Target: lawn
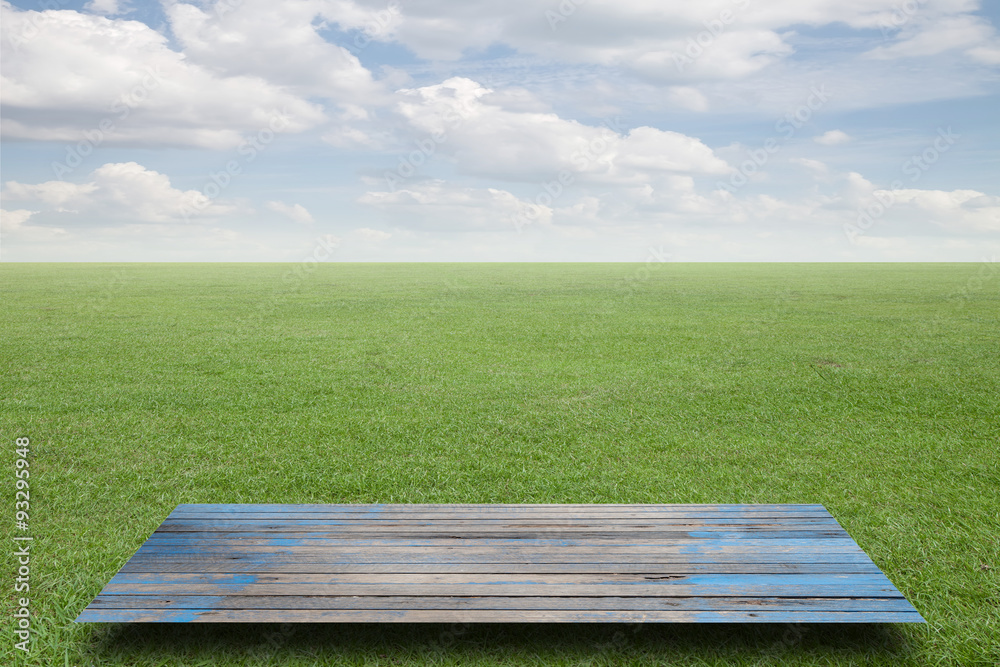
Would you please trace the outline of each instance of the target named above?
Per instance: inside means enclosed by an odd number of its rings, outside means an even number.
[[[27,657],[13,647],[15,557],[7,537],[2,663],[24,665],[511,665],[994,664],[1000,661],[1000,468],[1000,264],[973,264],[134,264],[3,264],[0,269],[3,382],[1,428],[7,451],[3,484],[13,527],[15,438],[30,437],[32,651]],[[926,625],[778,626],[564,625],[236,626],[78,625],[71,621],[177,504],[206,502],[761,503],[823,503],[928,621]]]

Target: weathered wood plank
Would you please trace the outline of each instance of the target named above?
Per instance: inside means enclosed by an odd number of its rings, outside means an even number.
[[[529,531],[568,532],[595,531],[618,534],[656,532],[707,531],[834,531],[843,532],[843,528],[833,522],[778,522],[774,521],[706,522],[697,521],[632,523],[591,520],[572,523],[566,522],[493,522],[473,521],[459,522],[445,521],[435,522],[431,521],[409,524],[403,521],[369,522],[309,522],[305,520],[282,522],[276,518],[269,520],[227,521],[190,520],[164,522],[155,532],[159,534],[174,532],[270,532],[279,531],[310,533],[314,532],[383,534],[399,531],[414,532],[467,531],[512,532]]]
[[[540,532],[529,531],[487,532],[467,529],[435,532],[425,531],[411,533],[401,532],[374,532],[367,535],[363,532],[343,533],[330,532],[310,533],[275,531],[269,534],[265,532],[156,532],[148,540],[149,544],[166,545],[231,544],[254,545],[269,545],[276,539],[297,541],[303,546],[337,546],[353,542],[372,543],[373,539],[383,544],[391,542],[405,543],[461,540],[467,542],[495,543],[515,540],[519,543],[553,541],[563,545],[569,540],[593,544],[648,543],[668,544],[682,541],[749,540],[770,540],[793,539],[797,540],[848,539],[843,531],[694,531],[623,533],[591,531],[554,531]]]
[[[784,515],[775,513],[757,514],[731,513],[709,514],[704,513],[677,515],[638,514],[632,515],[602,514],[546,515],[537,514],[527,515],[506,514],[480,515],[443,514],[436,517],[430,514],[423,514],[410,517],[403,513],[390,515],[298,513],[285,517],[280,513],[240,513],[220,514],[172,514],[164,520],[167,525],[174,522],[236,521],[241,522],[324,522],[334,525],[377,526],[395,523],[408,525],[479,522],[490,525],[515,524],[542,525],[571,525],[596,522],[605,525],[612,521],[616,524],[631,525],[675,523],[732,524],[759,524],[820,523],[824,525],[840,525],[831,515],[809,514]]]
[[[497,557],[497,551],[426,550],[420,553],[412,553],[402,550],[369,550],[359,551],[355,549],[319,550],[304,554],[286,553],[264,547],[240,552],[222,552],[168,550],[150,551],[140,548],[129,562],[185,561],[193,566],[205,562],[243,562],[266,561],[271,563],[386,564],[400,563],[485,564],[517,563],[534,564],[582,564],[605,563],[615,564],[646,563],[668,566],[676,564],[786,564],[790,563],[823,564],[875,564],[859,549],[851,552],[777,553],[675,554],[615,554],[614,560],[607,558],[604,551],[566,553],[556,550],[542,553],[520,552],[522,558],[512,561],[505,552],[500,552],[504,557]]]
[[[263,503],[241,504],[210,504],[179,504],[174,511],[179,513],[194,510],[214,510],[226,512],[305,511],[382,512],[388,511],[405,512],[424,512],[441,513],[450,511],[465,510],[480,512],[524,512],[539,511],[554,514],[580,510],[613,512],[623,510],[642,512],[660,512],[672,510],[687,511],[704,510],[714,512],[737,511],[766,512],[791,512],[808,511],[829,514],[822,504],[617,504],[613,503],[591,504],[446,504],[421,503],[407,504],[287,504]]]
[[[344,523],[324,519],[290,519],[273,518],[265,519],[167,519],[156,532],[185,531],[252,531],[256,530],[279,531],[349,530],[353,527]],[[690,521],[683,524],[672,522],[647,522],[642,528],[649,530],[697,530],[726,529],[749,527],[786,529],[772,521],[766,523],[738,522],[731,523],[705,520],[700,522]],[[442,522],[423,526],[435,530],[449,528],[456,531],[465,530],[504,530],[504,525],[483,525],[477,519],[463,522]],[[355,527],[382,531],[396,529],[416,530],[419,526],[408,527],[397,521],[379,524],[368,522]],[[581,525],[572,525],[565,523],[551,525],[553,530],[595,529],[591,520]],[[616,522],[605,522],[601,529],[628,532],[637,531],[639,527],[621,526]],[[803,525],[804,530],[844,529],[830,522],[819,525]],[[525,529],[542,530],[545,526],[522,523],[512,528],[519,530]]]
[[[135,556],[120,569],[121,573],[156,572],[193,572],[270,573],[274,572],[328,574],[365,573],[415,573],[496,574],[500,573],[545,574],[600,574],[605,573],[676,574],[723,573],[736,574],[882,574],[874,563],[692,563],[680,561],[673,563],[444,563],[435,562],[363,563],[352,562],[340,563],[274,562],[264,559],[242,561],[229,559],[173,560]]]
[[[177,531],[239,530],[246,531],[279,529],[308,532],[317,530],[342,531],[443,530],[525,530],[596,530],[622,532],[653,530],[740,530],[744,529],[773,530],[844,530],[837,522],[800,519],[785,521],[766,519],[717,520],[713,519],[686,519],[682,521],[595,519],[571,521],[543,521],[521,520],[503,521],[477,520],[455,521],[447,520],[435,521],[431,520],[409,523],[404,520],[370,521],[348,521],[300,519],[229,519],[169,519],[156,529],[160,532]]]
[[[571,585],[637,584],[663,586],[690,585],[764,586],[775,585],[837,585],[844,586],[881,584],[886,581],[882,574],[738,574],[729,573],[689,574],[662,573],[654,574],[623,573],[589,574],[539,573],[534,574],[502,573],[489,574],[421,573],[358,573],[336,574],[292,573],[279,572],[262,574],[232,573],[119,573],[109,583],[116,584],[261,584],[265,583],[295,585],[366,584],[385,586],[405,586],[418,584],[491,585]]]
[[[724,595],[741,596],[862,597],[888,597],[900,595],[891,584],[819,585],[808,584],[794,585],[674,585],[670,586],[655,582],[627,584],[618,583],[598,584],[519,584],[508,582],[495,584],[319,584],[174,584],[166,583],[144,584],[124,584],[110,583],[102,590],[103,594],[215,595],[423,595],[446,596],[488,595],[507,596],[632,596],[639,595],[662,596],[666,595],[687,596]]]
[[[776,522],[789,521],[837,523],[830,515],[818,512],[664,512],[590,512],[581,510],[573,513],[511,512],[381,512],[373,514],[366,512],[217,512],[211,511],[173,512],[167,517],[171,520],[207,520],[230,519],[235,520],[314,519],[349,524],[409,523],[482,521],[496,523],[519,522],[546,523],[571,523],[579,521],[606,521],[611,518],[630,523],[641,523],[653,521],[677,521],[732,522],[765,521]]]
[[[271,610],[244,609],[224,610],[180,610],[88,609],[77,620],[81,622],[160,622],[305,623],[387,623],[391,622],[412,623],[628,623],[677,622],[692,623],[843,623],[924,622],[917,612],[880,612],[732,611],[596,610],[591,611],[575,610],[471,610],[467,609],[425,610]]]
[[[580,540],[468,540],[457,538],[453,540],[341,540],[335,550],[339,553],[359,552],[440,553],[459,550],[471,554],[490,554],[497,557],[516,558],[523,554],[590,554],[594,555],[643,554],[661,555],[676,554],[749,554],[792,553],[807,554],[856,553],[859,549],[852,540],[828,538],[817,540],[776,539],[770,540],[665,540],[661,542],[638,542],[625,545],[609,540],[604,542]],[[226,544],[211,545],[145,544],[140,548],[143,552],[166,553],[235,553],[266,550],[285,553],[329,553],[335,548],[328,546],[311,546],[299,540],[275,537],[265,545],[246,545],[236,541]]]
[[[374,596],[368,597],[346,596],[198,596],[110,595],[100,594],[91,605],[103,609],[429,609],[629,610],[723,611],[743,609],[773,611],[886,611],[907,612],[913,610],[906,598],[790,597],[657,597],[653,596],[613,597],[587,597],[529,596],[518,597],[482,596]]]

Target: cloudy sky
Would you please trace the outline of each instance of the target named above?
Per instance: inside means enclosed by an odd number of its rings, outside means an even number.
[[[1000,256],[1000,3],[969,0],[357,0],[82,1],[2,1],[2,210],[0,257],[6,261],[296,261],[311,256],[347,261],[772,261],[941,260],[980,261]]]

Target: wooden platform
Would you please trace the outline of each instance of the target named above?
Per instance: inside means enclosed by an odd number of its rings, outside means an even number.
[[[822,505],[184,505],[179,505],[76,620],[82,622],[921,622],[922,618]]]

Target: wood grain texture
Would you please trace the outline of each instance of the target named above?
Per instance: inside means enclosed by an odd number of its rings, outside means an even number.
[[[76,619],[81,622],[924,622],[919,614],[822,505],[370,505],[188,504],[178,506]]]

